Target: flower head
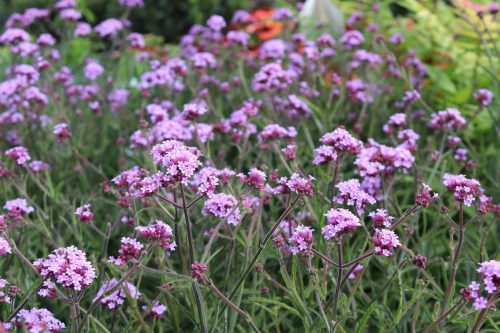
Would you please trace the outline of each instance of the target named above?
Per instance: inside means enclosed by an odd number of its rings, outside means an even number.
[[[338,237],[345,233],[353,231],[358,228],[361,224],[359,218],[346,209],[334,209],[329,210],[325,215],[327,218],[327,225],[322,228],[322,233],[324,234],[324,238],[327,240]]]
[[[470,206],[480,191],[479,182],[474,179],[468,179],[463,175],[453,175],[446,172],[443,177],[443,183],[449,191],[453,192],[455,200],[462,202],[467,206]]]
[[[373,227],[378,228],[390,228],[394,217],[388,215],[387,210],[383,209],[378,209],[375,211],[367,215],[371,218]]]
[[[428,208],[431,202],[435,200],[439,197],[437,193],[432,193],[432,189],[426,184],[423,184],[423,188],[422,189],[417,195],[415,201],[416,204],[425,208]]]
[[[354,155],[358,155],[363,145],[361,141],[354,138],[348,131],[341,127],[339,127],[332,132],[324,135],[322,137],[320,140],[325,145],[331,146],[338,152],[346,152]]]
[[[373,241],[375,245],[374,253],[379,255],[386,256],[391,256],[393,253],[393,249],[401,245],[398,237],[393,231],[386,229],[375,229],[375,233],[373,237]]]
[[[194,262],[191,266],[191,277],[198,280],[201,279],[204,274],[208,269],[208,267],[207,265],[202,263]]]
[[[33,308],[30,310],[26,310],[24,309],[20,310],[16,317],[11,322],[6,324],[6,328],[11,328],[11,324],[17,327],[26,327],[28,333],[45,333],[43,332],[57,333],[65,328],[65,324],[55,318],[51,312],[46,309],[42,308]]]
[[[81,222],[85,224],[88,224],[93,220],[94,216],[94,215],[91,210],[91,206],[90,204],[86,204],[82,206],[77,208],[75,212],[75,215],[77,215]]]
[[[312,244],[314,240],[313,235],[313,229],[307,226],[300,225],[296,227],[288,241],[292,254],[295,255],[302,252],[305,255],[309,255],[310,250]]]
[[[43,278],[50,279],[66,288],[78,291],[90,285],[96,277],[95,271],[91,264],[87,259],[85,253],[73,246],[63,248],[59,248],[55,250],[45,259],[37,259],[33,264]]]
[[[168,140],[162,142],[162,143],[154,146],[151,151],[155,164],[160,164],[166,169],[165,174],[174,180],[186,183],[188,179],[192,176],[197,168],[202,165],[198,159],[201,153],[196,148],[185,146],[182,142],[174,140]]]
[[[369,204],[374,204],[376,201],[372,196],[364,191],[361,187],[361,185],[358,179],[351,179],[346,181],[338,183],[336,186],[339,191],[338,195],[334,197],[334,201],[340,204],[346,204],[350,206],[355,206],[359,214],[362,214],[365,206]]]
[[[117,259],[111,256],[108,260],[112,263],[118,266],[122,266],[130,261],[139,259],[142,250],[144,246],[140,242],[135,239],[128,237],[123,237],[121,240],[121,245],[119,251],[119,255]]]
[[[129,297],[132,299],[139,299],[140,293],[132,283],[126,281],[119,289],[108,295],[98,302],[100,304],[106,306],[108,309],[113,310],[118,308],[122,304],[123,304],[126,298]],[[104,282],[95,297],[93,301],[94,302],[110,290],[115,287],[117,283],[116,279],[112,279]]]
[[[174,251],[176,247],[176,243],[173,240],[173,233],[172,228],[161,220],[156,220],[156,222],[147,226],[140,226],[135,229],[144,237],[153,242],[158,242],[159,246],[169,251]],[[134,243],[133,246],[138,249],[138,245]]]
[[[220,194],[215,194],[207,200],[205,202],[202,211],[203,216],[209,215],[213,215],[222,218],[227,218],[227,223],[234,225],[238,225],[241,220],[241,213],[237,205],[238,204],[236,199],[234,196],[223,193],[218,193]],[[231,214],[228,216],[229,212]]]
[[[12,249],[9,243],[4,237],[0,237],[0,256],[7,254],[7,253],[11,253]]]
[[[238,176],[243,183],[250,187],[253,187],[257,189],[262,190],[264,187],[266,179],[266,174],[262,171],[258,169],[254,168],[251,168],[247,175],[241,174],[243,173],[238,174]]]
[[[28,206],[27,200],[23,198],[19,198],[15,199],[6,201],[5,205],[2,207],[5,209],[9,212],[9,216],[15,219],[17,219],[23,217],[23,216],[33,212],[34,208],[30,206]]]
[[[26,163],[27,161],[31,160],[31,158],[26,148],[21,146],[19,146],[7,150],[4,155],[6,155],[14,160],[15,160],[18,165],[22,165]]]

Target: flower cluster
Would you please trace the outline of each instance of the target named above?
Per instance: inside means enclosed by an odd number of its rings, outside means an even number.
[[[12,249],[9,243],[4,237],[0,237],[0,256],[7,254],[7,253],[11,253]]]
[[[453,175],[446,172],[443,177],[443,183],[449,191],[453,192],[455,200],[462,202],[467,206],[470,206],[480,192],[479,182],[474,179],[469,179],[462,175]]]
[[[349,211],[345,209],[339,208],[341,209],[330,209],[325,215],[327,219],[327,225],[322,228],[322,232],[326,241],[341,236],[342,234],[356,230],[361,224],[359,218],[357,217]]]
[[[386,229],[376,229],[373,237],[373,241],[375,246],[374,250],[375,254],[385,256],[391,256],[393,253],[393,249],[401,245],[398,237],[393,231]]]
[[[314,241],[313,234],[313,229],[307,226],[299,225],[294,230],[291,236],[288,240],[290,250],[294,256],[298,254],[298,253],[302,253],[309,256],[311,247]]]
[[[131,299],[139,299],[140,293],[132,283],[126,281],[123,285],[112,293],[101,299],[98,303],[104,306],[111,310],[117,309],[123,303],[128,296]],[[97,301],[102,295],[106,294],[113,288],[118,284],[115,278],[104,282],[93,300],[93,302]]]
[[[375,211],[367,215],[371,218],[373,227],[376,228],[390,228],[394,217],[388,215],[388,214],[387,210],[383,209],[378,209]]]
[[[75,214],[79,219],[81,222],[85,224],[88,224],[93,221],[94,215],[91,210],[91,206],[90,204],[86,204],[82,206],[77,208],[75,212]]]
[[[135,228],[141,235],[147,239],[152,242],[157,242],[159,246],[169,251],[174,251],[176,247],[176,242],[172,240],[173,236],[172,228],[161,220],[156,220],[155,223],[151,224],[147,226],[140,226]],[[128,242],[124,244],[133,245],[132,253],[136,253],[135,252],[139,246],[134,242],[127,241]],[[130,259],[129,255],[126,259]]]
[[[37,259],[33,264],[42,277],[52,280],[66,288],[78,291],[90,285],[96,277],[95,270],[87,259],[85,253],[73,246],[63,248],[59,248],[55,250],[45,259]]]
[[[9,329],[13,326],[18,327],[26,327],[28,333],[39,333],[43,332],[58,333],[66,327],[64,323],[55,318],[51,312],[46,309],[42,308],[32,308],[31,310],[21,309],[11,323],[7,323],[5,326]]]
[[[333,198],[334,201],[340,204],[346,204],[350,206],[355,206],[357,210],[358,214],[362,214],[365,206],[370,204],[374,204],[376,201],[372,196],[364,191],[361,187],[361,185],[358,179],[351,179],[346,181],[338,183],[336,186],[340,193]]]
[[[121,245],[118,252],[119,253],[118,258],[109,257],[109,262],[114,264],[120,266],[126,265],[129,261],[139,259],[142,250],[144,246],[140,242],[135,239],[128,237],[123,237],[121,240]]]
[[[337,128],[337,129],[330,133],[324,134],[320,140],[323,144],[333,147],[338,153],[346,152],[355,155],[359,154],[363,144],[360,140],[355,139],[348,131],[341,127]]]
[[[238,207],[237,208],[238,202],[234,196],[223,193],[215,194],[205,201],[202,211],[203,216],[211,215],[216,216],[222,218],[227,218],[227,223],[234,225],[238,225],[241,220],[241,213]]]
[[[482,274],[482,279],[481,283],[474,281],[470,284],[467,290],[461,291],[464,296],[466,300],[472,300],[474,308],[477,310],[488,308],[489,300],[485,297],[480,294],[483,288],[490,297],[494,297],[500,290],[500,261],[494,260],[484,261],[476,271]]]
[[[166,175],[170,178],[176,181],[180,181],[184,183],[193,175],[195,171],[202,164],[199,160],[200,152],[195,148],[185,146],[182,142],[174,140],[168,140],[152,147],[151,154],[155,163],[164,167],[166,171]]]

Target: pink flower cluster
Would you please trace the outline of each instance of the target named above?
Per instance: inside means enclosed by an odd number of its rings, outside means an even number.
[[[166,171],[166,176],[176,181],[180,181],[186,183],[188,180],[194,173],[197,168],[201,166],[201,163],[198,159],[201,153],[196,148],[185,146],[182,142],[174,140],[168,140],[152,147],[151,154],[155,163],[164,167]]]
[[[11,247],[7,240],[3,237],[0,237],[0,256],[4,255],[8,253],[11,253],[12,248]]]
[[[423,184],[423,188],[422,189],[417,195],[415,201],[416,204],[425,208],[428,208],[431,202],[437,199],[438,199],[439,195],[436,193],[432,193],[432,189],[426,184]]]
[[[7,280],[0,278],[0,303],[9,303],[11,299],[8,293],[8,289],[7,291],[6,288],[8,284]]]
[[[204,274],[208,269],[208,267],[207,265],[202,263],[194,262],[191,266],[191,277],[198,280],[201,279]]]
[[[93,221],[94,215],[91,210],[91,206],[90,204],[86,204],[82,206],[77,208],[75,212],[75,214],[79,219],[81,222],[85,224],[88,224]]]
[[[163,316],[167,309],[167,307],[156,300],[154,300],[151,304],[151,306],[149,307],[145,305],[141,308],[145,312],[149,310],[149,312],[147,312],[147,316],[151,318],[155,318],[159,319]]]
[[[467,206],[470,206],[480,192],[480,185],[478,181],[474,179],[469,179],[462,175],[453,175],[446,172],[443,177],[443,183],[449,191],[453,192],[455,200],[462,202]]]
[[[371,218],[373,227],[376,228],[390,228],[394,217],[388,215],[388,214],[387,210],[383,209],[378,209],[375,211],[367,215]]]
[[[359,140],[355,139],[349,132],[342,127],[340,127],[331,132],[323,135],[320,141],[325,145],[333,147],[337,153],[346,152],[355,155],[359,154],[360,151],[364,144]]]
[[[393,249],[401,245],[398,237],[393,231],[386,229],[376,229],[373,237],[373,241],[375,246],[374,250],[375,254],[385,256],[391,256],[393,253]]]
[[[242,217],[239,208],[236,208],[238,203],[234,196],[223,193],[214,194],[214,195],[205,201],[204,205],[201,211],[204,216],[211,215],[216,216],[222,218],[227,218],[227,223],[234,225],[238,225],[240,222]],[[228,215],[234,208],[234,210],[228,217]]]
[[[107,307],[108,309],[113,310],[117,309],[123,303],[128,296],[131,299],[139,299],[140,293],[134,285],[130,282],[126,281],[119,289],[110,294],[99,301],[99,305],[100,304]],[[117,283],[116,279],[112,279],[104,282],[92,302],[94,302],[110,290],[115,287]]]
[[[5,206],[4,204],[3,208],[8,211],[8,216],[11,218],[15,219],[19,219],[28,214],[32,213],[34,210],[34,208],[28,205],[27,200],[23,198],[19,198],[15,199],[6,201]]]
[[[30,310],[21,309],[11,323],[6,323],[5,325],[8,330],[13,327],[26,327],[28,333],[45,333],[43,332],[52,333],[58,333],[66,327],[64,323],[56,319],[51,312],[46,309],[42,308],[33,308]]]
[[[6,155],[14,160],[15,160],[18,165],[24,165],[27,161],[31,160],[31,158],[28,151],[25,147],[19,146],[7,150],[4,155]]]
[[[288,240],[290,250],[294,256],[295,255],[302,253],[309,256],[311,247],[314,241],[313,234],[313,229],[307,226],[299,225],[294,230],[291,236]]]
[[[352,213],[348,210],[341,208],[337,209],[333,208],[328,211],[325,215],[327,219],[327,225],[322,228],[322,232],[326,241],[341,236],[342,234],[356,230],[361,224],[359,218]]]
[[[482,284],[475,281],[471,282],[467,290],[461,291],[464,296],[465,300],[472,300],[474,308],[478,310],[484,309],[488,307],[488,299],[481,295],[481,289],[484,289],[490,295],[490,299],[496,295],[500,292],[500,261],[494,260],[484,261],[477,270],[482,276]]]
[[[243,183],[250,187],[256,188],[256,189],[260,190],[264,189],[266,178],[266,174],[262,171],[258,169],[254,168],[251,168],[247,175],[241,174],[243,173],[238,174],[238,176]]]
[[[467,124],[466,120],[463,117],[458,109],[452,108],[448,108],[448,109],[431,114],[431,120],[429,123],[429,127],[446,131],[451,131],[456,130],[460,128],[464,128]]]
[[[357,210],[358,214],[363,214],[364,209],[365,205],[374,204],[376,201],[372,196],[364,191],[361,187],[361,185],[358,179],[351,179],[346,181],[338,183],[335,187],[339,190],[339,194],[334,197],[332,200],[340,204],[346,204],[350,206],[355,206]]]
[[[160,220],[156,220],[156,222],[147,226],[140,226],[136,228],[141,235],[150,241],[154,242],[158,242],[159,246],[169,251],[174,251],[176,247],[176,242],[172,240],[173,236],[173,232],[171,227],[167,224]],[[138,246],[134,241],[132,245],[137,250]],[[131,242],[128,241],[129,246]]]
[[[95,271],[91,264],[87,259],[85,253],[73,246],[63,248],[59,248],[55,250],[45,259],[37,259],[33,264],[43,278],[52,280],[66,288],[78,291],[90,285],[96,277]]]
[[[109,257],[108,261],[118,266],[126,265],[130,261],[139,259],[142,250],[144,246],[140,242],[135,239],[128,237],[123,237],[121,240],[121,245],[118,252],[119,253],[118,258]]]

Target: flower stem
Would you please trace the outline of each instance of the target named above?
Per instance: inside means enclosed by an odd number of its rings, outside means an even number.
[[[335,320],[337,316],[337,312],[338,300],[340,292],[341,283],[343,270],[342,265],[343,258],[342,239],[340,238],[337,243],[338,259],[339,266],[337,276],[336,288],[335,291],[333,303],[333,319]]]
[[[433,331],[442,321],[446,319],[449,314],[454,311],[457,307],[463,303],[463,299],[460,299],[459,301],[452,306],[449,310],[444,313],[423,331],[422,333],[429,333]]]

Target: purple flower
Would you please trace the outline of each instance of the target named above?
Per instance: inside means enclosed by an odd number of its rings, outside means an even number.
[[[108,295],[98,302],[100,304],[106,306],[108,309],[113,310],[117,309],[121,304],[123,304],[126,298],[129,297],[132,299],[139,299],[140,293],[132,283],[126,281],[119,289]],[[92,302],[94,302],[102,296],[117,285],[117,281],[113,277],[113,279],[104,282]]]
[[[163,317],[163,316],[167,309],[167,307],[156,300],[155,300],[151,303],[151,307],[149,307],[145,305],[142,307],[143,311],[149,311],[147,314],[148,317],[159,318]]]
[[[191,266],[191,277],[198,280],[202,278],[204,274],[208,269],[208,267],[207,265],[202,263],[194,262]]]
[[[99,34],[100,37],[112,37],[116,36],[116,34],[124,28],[124,26],[122,22],[116,19],[112,18],[103,21],[94,27],[94,31]]]
[[[336,151],[338,153],[346,152],[355,155],[359,154],[360,151],[363,146],[362,142],[356,139],[346,130],[342,127],[340,127],[331,132],[326,134],[321,137],[320,141],[324,144],[333,147]]]
[[[494,260],[490,260],[484,262],[480,264],[480,266],[477,270],[477,272],[481,273],[483,278],[483,284],[485,285],[485,289],[489,294],[493,294],[500,291],[500,261]]]
[[[361,224],[359,218],[358,218],[348,210],[340,208],[341,209],[330,209],[325,215],[327,219],[327,225],[322,228],[322,233],[324,234],[324,238],[327,240],[341,236],[342,234],[356,230]]]
[[[277,8],[274,12],[272,18],[275,20],[280,21],[284,21],[289,20],[293,18],[293,13],[287,8]]]
[[[14,160],[15,160],[18,165],[24,165],[27,161],[31,160],[31,158],[26,148],[21,146],[19,146],[7,150],[4,155],[6,155]]]
[[[34,208],[30,206],[28,206],[27,200],[23,198],[19,198],[15,199],[6,201],[5,205],[2,207],[5,209],[9,212],[9,216],[13,218],[20,218],[24,216],[33,212]]]
[[[258,136],[260,141],[268,141],[278,139],[284,139],[294,141],[297,135],[297,130],[293,127],[289,127],[286,129],[277,124],[267,124]]]
[[[69,8],[61,10],[60,15],[63,20],[72,21],[78,21],[82,16],[82,14],[78,11],[72,8]]]
[[[12,45],[16,45],[20,43],[21,42],[26,42],[30,41],[30,35],[24,30],[16,28],[9,28],[3,32],[0,36],[0,44]]]
[[[91,206],[90,204],[86,204],[82,206],[77,208],[75,212],[75,215],[77,215],[81,222],[85,224],[89,224],[93,219],[94,218],[94,214],[91,211]]]
[[[78,22],[75,29],[74,34],[75,37],[83,37],[87,36],[92,32],[92,28],[88,23],[82,22]]]
[[[378,209],[375,211],[367,215],[371,218],[373,227],[376,228],[390,228],[394,217],[388,215],[388,214],[387,210],[383,209]]]
[[[198,70],[204,70],[208,68],[214,69],[217,65],[217,61],[213,54],[208,52],[198,52],[191,57],[191,60],[194,67]]]
[[[430,203],[438,198],[438,194],[436,193],[432,193],[432,189],[427,185],[423,183],[423,187],[420,193],[417,194],[415,202],[416,204],[425,208],[428,208]]]
[[[84,74],[86,78],[93,81],[95,80],[104,73],[104,69],[98,62],[94,60],[89,60],[91,61],[88,61],[84,69]]]
[[[189,103],[184,105],[182,114],[181,114],[184,119],[189,120],[194,120],[201,116],[202,115],[208,112],[208,110],[205,104],[201,102],[197,102],[199,103]]]
[[[491,104],[493,98],[493,94],[490,90],[486,89],[480,89],[474,93],[473,96],[476,101],[483,107],[486,107]]]
[[[111,256],[108,260],[109,262],[118,266],[122,266],[126,265],[130,261],[139,259],[143,246],[140,242],[135,239],[128,237],[123,237],[121,240],[121,245],[119,251],[119,255],[117,259]]]
[[[290,250],[294,256],[302,252],[305,256],[310,254],[311,247],[314,241],[313,234],[313,229],[307,226],[299,225],[294,230],[291,237],[288,240]]]
[[[234,196],[222,193],[212,195],[209,199],[205,201],[203,208],[201,212],[203,216],[211,215],[216,216],[222,218],[226,218],[228,214],[232,211],[231,215],[227,218],[227,223],[234,225],[238,225],[240,222],[242,217],[239,208],[237,208],[238,202]]]
[[[7,240],[3,237],[0,236],[0,256],[2,256],[8,253],[11,253],[12,248],[11,247]]]
[[[401,245],[398,237],[393,231],[385,229],[375,229],[375,233],[373,237],[373,241],[375,245],[374,252],[378,255],[386,256],[390,256],[393,254],[392,250],[397,247]]]
[[[33,308],[30,310],[26,310],[24,309],[20,310],[16,317],[9,323],[4,324],[8,329],[12,328],[12,324],[16,327],[25,327],[28,333],[40,333],[44,332],[57,333],[64,329],[66,327],[64,323],[56,319],[51,312],[46,309],[42,308]]]
[[[339,194],[332,199],[339,204],[346,204],[350,206],[355,206],[357,210],[358,214],[362,214],[365,206],[369,204],[373,204],[377,201],[370,195],[362,190],[360,183],[358,179],[351,179],[346,181],[338,183],[335,187],[339,190]]]
[[[147,226],[142,226],[136,227],[136,230],[144,237],[153,242],[158,242],[159,246],[169,251],[174,251],[177,245],[173,239],[173,233],[172,228],[161,220],[156,220],[156,222]]]
[[[475,197],[479,194],[480,190],[478,181],[474,179],[468,179],[463,175],[453,175],[446,172],[443,177],[443,183],[448,190],[453,192],[455,200],[462,202],[467,206],[470,206],[475,199]]]
[[[59,248],[55,250],[45,259],[37,259],[33,264],[43,278],[50,279],[66,288],[78,291],[90,285],[96,277],[95,271],[91,264],[87,259],[85,253],[73,246],[63,248]]]
[[[250,187],[253,187],[259,190],[265,189],[264,188],[264,187],[266,179],[266,174],[262,171],[258,169],[254,168],[251,168],[247,175],[245,175],[242,173],[238,174],[238,176],[243,183]]]
[[[270,63],[261,67],[254,77],[252,83],[252,89],[257,92],[268,92],[272,90],[280,91],[284,91],[288,90],[290,85],[297,79],[297,73],[292,70],[284,70],[280,63]]]
[[[144,5],[144,4],[143,0],[118,0],[119,4],[124,7],[134,8],[135,7],[143,7]]]
[[[218,32],[225,28],[226,27],[226,23],[223,17],[218,15],[212,15],[207,21],[207,26],[213,30],[214,31]]]
[[[428,126],[434,129],[439,129],[447,131],[451,131],[466,127],[467,123],[465,119],[461,115],[460,111],[454,108],[448,108],[448,109],[431,114],[431,120]]]
[[[313,164],[318,165],[327,164],[331,162],[332,161],[336,161],[338,156],[335,150],[332,146],[323,145],[314,149],[314,157]]]
[[[286,43],[283,40],[279,39],[274,39],[264,42],[259,50],[259,55],[260,59],[264,60],[275,59],[280,59],[284,57],[287,47]]]
[[[391,44],[398,45],[403,43],[405,39],[404,40],[404,36],[399,33],[394,33],[389,39],[389,41]]]
[[[340,41],[346,50],[351,50],[363,44],[364,42],[364,38],[362,33],[356,30],[349,30],[351,31],[346,31],[342,36]]]
[[[155,164],[163,166],[166,171],[166,175],[176,181],[181,181],[182,183],[186,183],[188,179],[192,176],[197,168],[201,166],[201,162],[198,160],[200,153],[196,148],[185,146],[182,142],[174,140],[168,140],[152,147],[151,154]]]

